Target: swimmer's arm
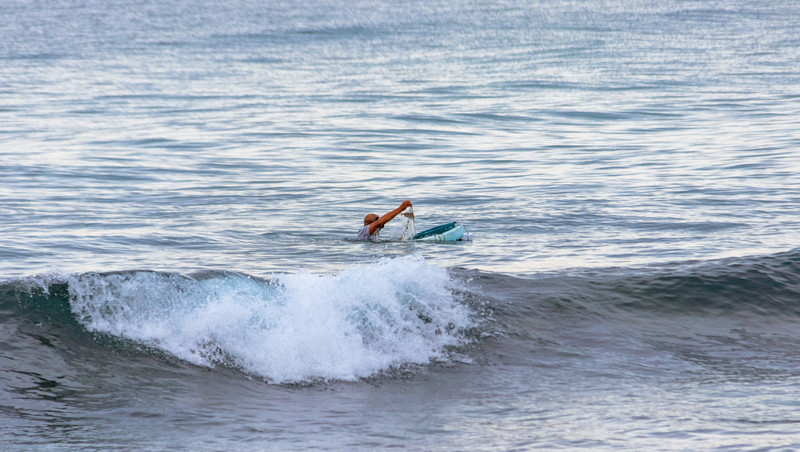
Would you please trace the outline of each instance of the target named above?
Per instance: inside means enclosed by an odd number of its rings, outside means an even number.
[[[373,234],[377,229],[382,227],[390,221],[407,208],[413,206],[409,200],[406,200],[397,208],[386,214],[382,216],[376,221],[370,225],[370,234]]]

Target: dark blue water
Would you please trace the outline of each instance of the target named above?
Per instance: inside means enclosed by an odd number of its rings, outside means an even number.
[[[415,2],[85,1],[41,2],[6,0],[0,7],[0,441],[4,449],[334,449],[402,447],[413,449],[790,450],[799,448],[800,196],[800,6],[794,1]],[[387,213],[406,199],[413,201],[417,230],[458,219],[474,236],[474,241],[444,244],[399,241],[406,220],[392,221],[375,244],[352,241],[366,212]]]

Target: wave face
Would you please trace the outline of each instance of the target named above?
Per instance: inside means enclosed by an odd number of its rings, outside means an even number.
[[[741,328],[794,344],[800,315],[800,249],[779,254],[646,267],[545,273],[528,277],[438,267],[418,258],[389,258],[370,265],[355,265],[335,275],[315,275],[302,271],[262,279],[235,272],[207,272],[188,274],[148,271],[36,276],[0,283],[0,319],[7,330],[17,332],[0,339],[9,358],[38,364],[31,369],[47,368],[57,373],[65,356],[75,367],[114,358],[116,348],[175,358],[198,366],[230,368],[275,384],[334,380],[351,381],[412,366],[442,361],[483,359],[495,353],[518,355],[532,346],[560,353],[578,347],[592,349],[606,337],[626,337],[646,348],[654,341],[679,342],[692,350],[716,353],[707,338],[737,336]],[[771,345],[757,351],[777,361],[782,350]],[[474,341],[478,334],[488,339],[466,353],[462,346]]]
[[[89,273],[31,278],[15,283],[18,298],[24,284],[31,295],[23,297],[18,301],[25,310],[47,311],[46,321],[74,323],[96,335],[132,341],[200,366],[227,366],[275,383],[327,380],[356,380],[400,366],[447,359],[449,348],[465,342],[464,331],[473,325],[469,309],[458,302],[453,294],[453,283],[446,270],[430,265],[419,259],[401,258],[368,265],[355,265],[335,275],[317,276],[302,271],[265,280],[230,272],[208,272],[186,275],[148,271]]]

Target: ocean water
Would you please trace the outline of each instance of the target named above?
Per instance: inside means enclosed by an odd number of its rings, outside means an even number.
[[[0,447],[4,450],[367,450],[391,448],[418,450],[800,450],[800,27],[800,3],[787,0],[760,2],[738,0],[368,1],[4,0],[0,3]],[[365,214],[389,212],[407,198],[414,203],[415,222],[397,217],[374,243],[353,241]],[[471,242],[424,243],[399,240],[407,228],[421,229],[456,220],[474,234]]]

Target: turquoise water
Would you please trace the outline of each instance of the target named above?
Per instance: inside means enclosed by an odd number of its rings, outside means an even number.
[[[0,296],[3,320],[0,362],[2,441],[12,449],[59,448],[310,448],[514,449],[543,448],[633,449],[796,448],[798,256],[800,186],[800,7],[794,2],[697,1],[409,2],[93,1],[31,2],[10,0],[0,8]],[[417,231],[458,219],[475,236],[472,242],[441,244],[400,242],[401,221],[390,222],[378,243],[354,242],[364,214],[389,212],[406,198],[414,203]]]

